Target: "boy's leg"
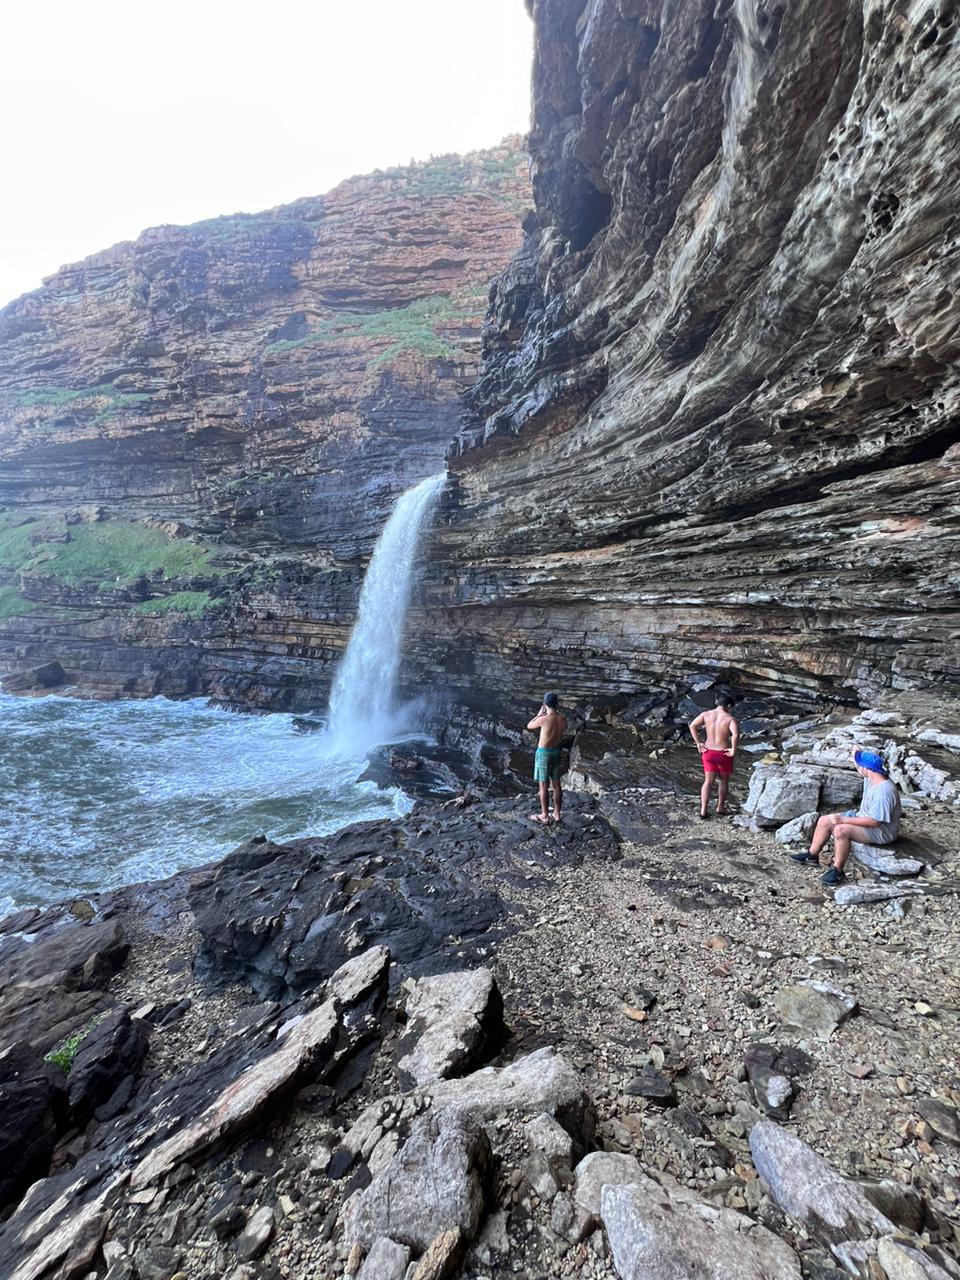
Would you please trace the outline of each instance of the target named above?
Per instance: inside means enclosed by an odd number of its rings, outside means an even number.
[[[707,772],[705,776],[700,795],[700,813],[701,817],[707,817],[709,805],[713,785],[716,775],[714,772]]]
[[[842,815],[836,814],[822,815],[818,820],[812,838],[809,853],[811,857],[818,857],[828,841],[833,830],[842,819]]]
[[[719,775],[718,798],[716,811],[718,815],[724,813],[729,789],[729,776]]]
[[[540,814],[532,814],[531,819],[545,823],[549,822],[548,801],[548,783],[545,781],[538,781],[538,788],[541,810]]]
[[[561,779],[558,777],[553,780],[553,793],[554,801],[553,816],[555,821],[561,821],[562,799],[562,792]]]

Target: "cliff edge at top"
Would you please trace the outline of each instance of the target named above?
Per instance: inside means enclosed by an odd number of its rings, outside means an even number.
[[[519,255],[498,280],[469,415],[452,455],[460,492],[439,543],[431,635],[423,640],[419,661],[429,671],[451,633],[471,657],[455,680],[493,692],[558,682],[580,698],[604,698],[719,677],[762,692],[853,701],[893,688],[958,688],[958,551],[960,501],[958,167],[957,10],[953,3],[744,0],[534,0],[536,47],[531,155],[536,212]]]

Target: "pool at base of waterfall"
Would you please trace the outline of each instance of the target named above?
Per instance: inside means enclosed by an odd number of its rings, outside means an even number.
[[[366,766],[366,757],[348,758],[331,750],[323,733],[303,731],[289,714],[243,715],[208,706],[200,700],[176,702],[161,699],[104,703],[52,696],[33,700],[0,695],[0,919],[9,910],[159,877],[217,859],[251,837],[262,834],[279,841],[326,834],[357,821],[396,816],[408,811],[413,803],[402,791],[359,780]]]

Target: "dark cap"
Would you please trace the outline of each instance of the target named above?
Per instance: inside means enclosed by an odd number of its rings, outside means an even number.
[[[555,709],[558,705],[558,694],[555,692],[548,692],[544,695],[543,702],[545,706],[551,709]]]

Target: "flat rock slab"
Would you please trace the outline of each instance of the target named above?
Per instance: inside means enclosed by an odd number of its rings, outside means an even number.
[[[218,1144],[234,1136],[253,1123],[268,1107],[272,1099],[292,1088],[333,1049],[339,1028],[335,1001],[328,1001],[307,1015],[279,1042],[280,1047],[258,1060],[225,1088],[202,1114],[153,1150],[134,1168],[131,1179],[131,1190],[149,1186],[182,1161],[198,1159]]]
[[[899,883],[864,883],[842,885],[834,892],[833,901],[840,906],[869,904],[907,896],[920,895],[928,891],[924,885],[915,882],[907,881]]]
[[[738,1212],[704,1203],[681,1188],[669,1192],[645,1176],[639,1184],[602,1187],[600,1213],[620,1280],[741,1280],[800,1280],[801,1270],[795,1251],[766,1228]]]
[[[939,1137],[956,1146],[960,1146],[960,1117],[956,1109],[938,1099],[928,1098],[917,1103],[917,1110],[922,1117],[931,1127]]]
[[[895,847],[879,846],[856,842],[851,842],[851,853],[860,864],[875,874],[895,877],[918,875],[924,868],[925,864],[918,859],[905,857]]]
[[[784,1023],[798,1029],[801,1033],[821,1039],[827,1039],[842,1022],[859,1008],[856,998],[830,984],[814,980],[806,980],[782,990],[774,998],[774,1004]]]
[[[820,796],[820,779],[804,770],[781,765],[757,764],[752,771],[748,795],[743,807],[743,815],[760,828],[780,827],[817,809]]]

